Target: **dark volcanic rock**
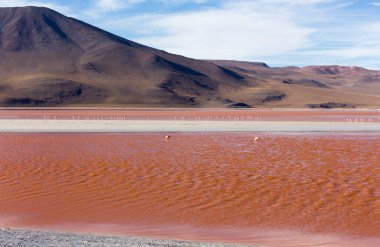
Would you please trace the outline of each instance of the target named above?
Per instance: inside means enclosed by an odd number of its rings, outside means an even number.
[[[106,98],[105,90],[100,89],[92,86],[74,81],[61,79],[43,78],[23,81],[25,86],[15,90],[17,96],[8,98],[4,100],[4,105],[9,106],[15,105],[30,106],[36,106],[64,104],[83,102],[100,102]],[[28,87],[29,84],[33,84],[33,87]]]
[[[287,94],[280,92],[275,92],[277,93],[273,93],[269,94],[262,99],[261,102],[264,103],[275,101],[280,101],[287,96],[285,95]]]
[[[350,104],[341,103],[331,102],[326,102],[328,103],[314,104],[309,104],[305,105],[305,107],[312,108],[321,108],[325,109],[340,108],[355,108],[355,106]]]
[[[39,106],[45,104],[46,102],[42,100],[27,98],[8,98],[4,100],[3,104],[6,106],[26,106],[24,105],[33,106]]]
[[[231,108],[251,108],[253,107],[245,103],[231,103],[233,104],[229,104],[228,107]]]
[[[314,87],[325,88],[329,88],[328,86],[320,82],[315,80],[303,79],[296,80],[294,79],[286,79],[282,81],[282,82],[286,84],[293,84],[307,86]]]
[[[284,99],[287,95],[283,92],[275,90],[266,90],[268,91],[264,91],[253,94],[253,99],[259,103],[268,103],[276,101],[280,101]]]

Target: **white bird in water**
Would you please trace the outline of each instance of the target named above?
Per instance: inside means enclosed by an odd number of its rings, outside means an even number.
[[[169,135],[165,136],[165,141],[168,141],[171,137],[172,136]]]
[[[254,140],[255,143],[259,138],[260,137],[255,137]]]

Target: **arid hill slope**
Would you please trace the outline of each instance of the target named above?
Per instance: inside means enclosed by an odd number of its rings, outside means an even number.
[[[217,97],[231,90],[235,91],[250,84],[245,78],[231,71],[208,62],[187,58],[144,46],[109,33],[75,19],[67,17],[47,8],[25,7],[23,8],[0,8],[0,24],[1,28],[0,39],[0,103],[5,106],[34,105],[44,106],[73,104],[130,105],[195,106],[207,103],[218,105],[224,105],[224,99]]]
[[[208,60],[217,65],[223,66],[236,72],[241,74],[246,77],[253,78],[260,82],[260,87],[252,90],[254,94],[260,94],[259,91],[273,92],[270,102],[266,102],[265,106],[286,107],[298,107],[327,108],[350,108],[352,107],[371,108],[380,106],[380,71],[364,69],[366,68],[333,65],[325,66],[289,67],[272,68],[263,63],[222,60]],[[272,94],[268,93],[265,95],[269,96]]]
[[[345,70],[340,67],[325,70],[318,67],[296,68],[271,68],[262,63],[256,63],[229,61],[210,61],[198,60],[172,54],[127,40],[73,18],[67,17],[51,9],[36,7],[24,7],[22,8],[0,8],[0,106],[12,107],[17,106],[89,106],[156,107],[301,107],[328,102],[335,102],[339,106],[375,107],[380,106],[379,72],[368,71],[360,68]]]

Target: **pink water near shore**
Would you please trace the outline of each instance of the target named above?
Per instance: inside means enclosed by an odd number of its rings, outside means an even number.
[[[96,134],[50,133],[1,133],[0,138],[0,226],[7,226],[69,231],[78,231],[224,242],[259,244],[276,246],[380,246],[380,134],[285,134],[239,133],[176,133],[166,142],[163,134],[153,133]]]

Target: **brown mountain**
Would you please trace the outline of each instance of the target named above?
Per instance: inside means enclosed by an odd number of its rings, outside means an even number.
[[[225,99],[218,96],[247,86],[249,82],[242,76],[230,70],[208,62],[186,58],[155,49],[124,39],[75,19],[67,17],[47,8],[29,7],[22,8],[0,8],[0,98],[1,104],[6,106],[35,105],[43,106],[77,104],[169,106],[185,106],[214,104],[219,106],[225,104]]]
[[[327,107],[375,107],[380,105],[379,73],[359,68],[344,67],[328,68],[317,67],[295,68],[271,68],[262,63],[257,63],[230,61],[205,61],[183,57],[145,46],[117,36],[73,18],[68,17],[47,8],[31,7],[21,8],[0,8],[0,106],[78,106],[181,107],[318,107],[318,104],[331,103]]]
[[[380,71],[370,70],[364,68],[349,66],[340,66],[334,65],[320,66],[294,67],[272,68],[263,63],[256,63],[237,61],[219,60],[209,60],[213,63],[228,68],[249,78],[254,78],[259,81],[260,86],[249,90],[251,95],[259,101],[263,102],[262,106],[269,107],[301,107],[324,108],[349,108],[353,107],[366,108],[380,107]]]

